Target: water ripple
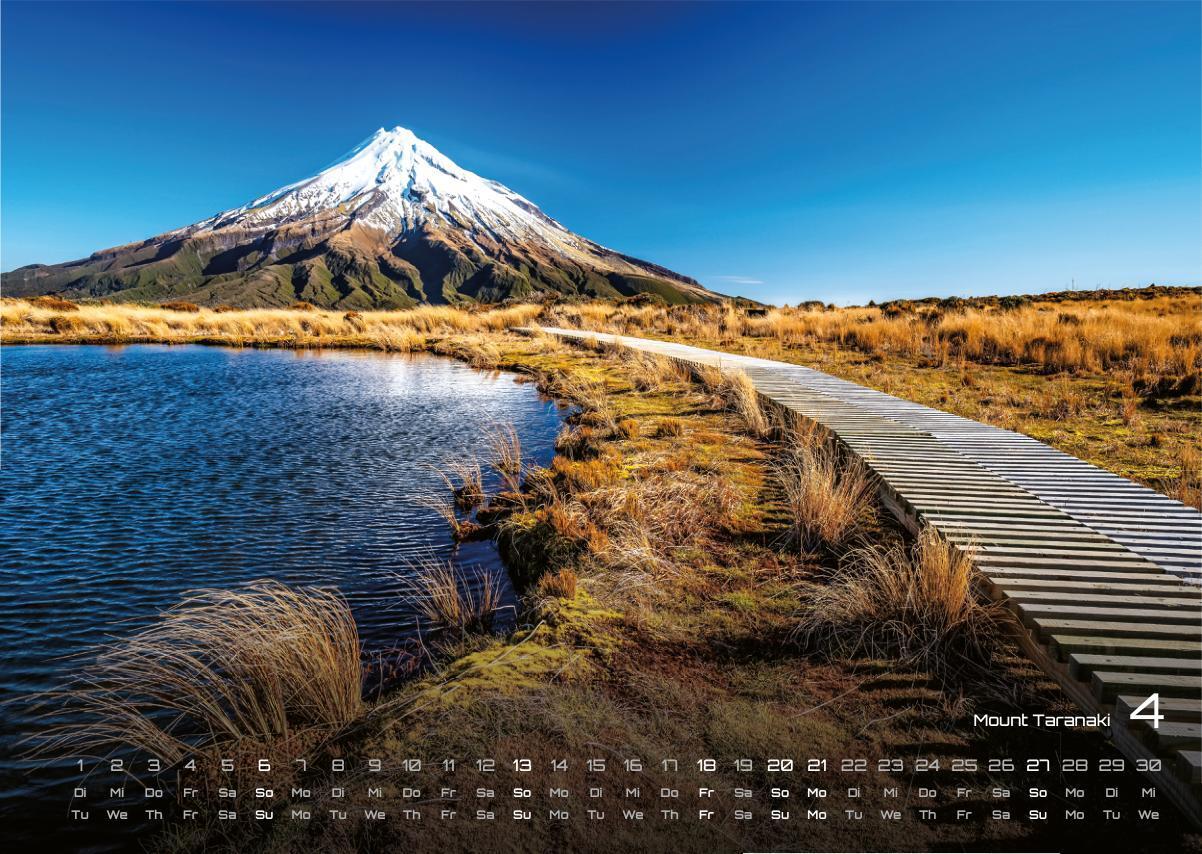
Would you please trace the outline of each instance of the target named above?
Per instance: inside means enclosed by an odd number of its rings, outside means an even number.
[[[511,376],[481,373],[448,359],[345,352],[306,353],[167,346],[96,347],[3,347],[3,396],[0,470],[0,699],[7,700],[54,685],[70,664],[62,658],[136,626],[192,588],[235,585],[261,577],[335,585],[348,596],[368,648],[388,648],[412,628],[412,620],[392,606],[397,574],[419,556],[449,556],[454,548],[440,519],[417,499],[441,484],[431,467],[446,457],[485,453],[489,423],[514,422],[529,457],[547,463],[560,418],[554,405]],[[19,702],[0,707],[0,788],[9,793],[5,811],[39,798],[59,814],[66,806],[59,774],[40,778],[14,756],[14,741],[29,728]],[[458,559],[497,567],[497,556],[489,544],[471,544]]]

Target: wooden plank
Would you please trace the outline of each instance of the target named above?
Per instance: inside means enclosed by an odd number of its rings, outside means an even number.
[[[1068,619],[1052,616],[1048,617],[1034,616],[1030,622],[1038,632],[1040,638],[1047,638],[1057,634],[1063,635],[1111,636],[1117,638],[1137,638],[1190,640],[1196,643],[1202,643],[1202,626],[1128,623],[1119,623],[1089,619]]]
[[[1179,751],[1177,755],[1178,763],[1177,767],[1178,773],[1186,779],[1191,786],[1197,786],[1202,783],[1202,751]]]
[[[1167,722],[1161,721],[1156,728],[1147,728],[1151,739],[1159,753],[1184,748],[1192,748],[1197,749],[1202,742],[1202,725],[1191,723]]]
[[[1112,569],[1130,572],[1144,571],[1155,574],[1163,572],[1160,568],[1135,556],[1128,560],[1110,560],[1076,559],[1057,561],[1038,557],[994,555],[987,554],[978,556],[976,562],[983,568],[996,566],[1001,567],[1045,566],[1054,562],[1062,566],[1087,570],[1093,569],[1097,570]]]
[[[1187,640],[1137,637],[1125,637],[1057,634],[1049,637],[1049,648],[1058,661],[1067,661],[1073,653],[1104,655],[1126,655],[1144,657],[1188,658],[1198,652],[1198,644]]]
[[[1132,584],[1143,585],[1147,584],[1185,586],[1181,579],[1168,573],[1151,571],[1137,572],[1121,572],[1108,570],[1092,571],[1081,571],[1076,569],[1052,566],[1047,568],[1039,567],[991,567],[983,574],[992,579],[1003,580],[1020,579],[1073,580],[1114,584]]]
[[[1193,675],[1202,678],[1202,660],[1186,658],[1159,658],[1143,656],[1073,653],[1068,660],[1070,674],[1079,679],[1087,679],[1092,672],[1100,670],[1104,671],[1155,674],[1161,673],[1183,675]],[[1202,689],[1202,680],[1198,685]]]
[[[1016,589],[1003,585],[997,585],[998,589],[1007,591],[1011,599],[1018,602],[1032,602],[1038,604],[1062,603],[1071,606],[1079,602],[1083,607],[1094,605],[1099,607],[1149,609],[1187,612],[1187,616],[1202,623],[1202,606],[1197,599],[1185,597],[1161,595],[1119,595],[1113,592],[1088,593],[1081,591],[1041,591]]]
[[[1202,700],[1198,699],[1176,698],[1163,698],[1159,703],[1159,713],[1169,722],[1202,723]],[[1132,710],[1139,707],[1148,697],[1132,695],[1117,696],[1115,703],[1115,713],[1116,719],[1126,720]]]
[[[1118,695],[1130,693],[1149,695],[1156,692],[1163,697],[1196,698],[1202,690],[1202,681],[1196,676],[1181,675],[1128,673],[1109,671],[1094,671],[1091,676],[1091,686],[1096,698],[1103,703],[1111,703]]]
[[[1111,592],[1120,596],[1145,594],[1178,596],[1188,598],[1202,608],[1202,589],[1193,587],[1175,578],[1165,578],[1162,582],[1159,576],[1151,576],[1157,580],[1153,583],[1131,584],[1127,583],[1084,581],[1072,579],[1051,579],[999,578],[991,579],[991,585],[996,591],[1005,592],[1020,590],[1091,593]]]
[[[1048,605],[1009,601],[1026,621],[1041,617],[1054,617],[1102,620],[1118,623],[1135,623],[1146,626],[1157,625],[1164,627],[1178,626],[1191,627],[1202,633],[1202,626],[1193,610],[1186,611],[1152,608],[1119,608],[1054,604]]]

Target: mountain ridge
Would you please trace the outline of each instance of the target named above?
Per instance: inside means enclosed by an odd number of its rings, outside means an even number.
[[[69,298],[104,298],[125,301],[183,300],[248,307],[288,305],[299,300],[334,309],[401,308],[420,303],[498,302],[548,295],[612,298],[649,294],[670,303],[716,301],[724,297],[663,266],[609,249],[567,229],[519,193],[462,168],[406,128],[380,129],[322,171],[201,221],[140,241],[100,250],[83,259],[54,265],[30,265],[2,274],[4,295],[18,297],[54,294]]]

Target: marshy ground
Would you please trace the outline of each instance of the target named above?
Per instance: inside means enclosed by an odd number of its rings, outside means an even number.
[[[334,723],[312,724],[284,699],[277,722],[242,745],[249,751],[286,751],[292,716],[320,757],[379,757],[385,762],[383,807],[394,816],[408,803],[403,788],[421,785],[426,809],[437,809],[435,779],[401,770],[401,760],[420,757],[428,770],[449,756],[461,759],[453,784],[462,793],[492,787],[504,813],[513,787],[567,787],[575,798],[598,779],[583,766],[587,758],[607,758],[613,785],[627,785],[622,760],[641,758],[648,790],[718,788],[716,808],[730,814],[734,786],[751,786],[756,822],[624,822],[615,799],[602,822],[334,821],[319,818],[330,804],[317,802],[312,824],[174,828],[157,842],[166,850],[233,850],[253,840],[260,850],[752,850],[797,846],[827,850],[916,850],[992,842],[1009,847],[1156,850],[1197,848],[1198,840],[1169,818],[1152,840],[1137,825],[1063,824],[1054,817],[1044,825],[984,821],[990,788],[1047,784],[1047,774],[1025,774],[1027,757],[1110,758],[1117,756],[1100,735],[1084,730],[987,730],[973,725],[973,713],[1070,713],[1074,707],[1008,639],[1006,617],[975,599],[970,570],[931,542],[913,543],[855,484],[855,472],[817,435],[758,408],[736,378],[685,372],[669,362],[618,350],[588,350],[503,331],[535,320],[656,336],[808,364],[927,403],[1031,432],[1063,449],[1188,498],[1193,485],[1188,439],[1198,425],[1197,390],[1198,324],[1189,293],[1104,308],[1148,318],[1150,342],[1175,323],[1171,358],[1127,346],[1131,375],[1118,381],[1106,360],[1058,367],[1025,356],[1004,364],[990,347],[973,351],[938,318],[800,310],[757,313],[708,307],[530,305],[472,313],[437,307],[397,313],[235,312],[3,303],[4,340],[183,340],[282,346],[355,346],[434,350],[485,368],[517,371],[576,409],[549,468],[522,466],[520,448],[500,432],[491,459],[454,461],[448,470],[449,517],[469,536],[495,536],[523,593],[518,627],[502,637],[487,632],[487,603],[456,598],[444,574],[432,573],[428,669]],[[766,822],[769,756],[828,761],[811,780],[829,790],[830,821],[807,821],[794,775],[791,822]],[[973,821],[922,822],[908,799],[903,823],[879,821],[885,785],[939,787],[941,808],[971,808]],[[508,482],[498,495],[474,490],[474,465],[495,466]],[[918,343],[869,345],[873,325],[901,324]],[[1066,388],[1087,402],[1057,419]],[[1026,304],[964,309],[988,313],[1043,310]],[[319,684],[345,684],[345,656],[330,656],[337,675]],[[1139,777],[1124,772],[1113,779],[1134,797]],[[988,771],[987,760],[1016,759],[1015,771]],[[876,774],[879,763],[900,758],[906,770]],[[864,759],[871,775],[842,767],[844,759]],[[940,759],[939,769],[913,773],[918,759]],[[470,762],[495,757],[496,771],[481,773]],[[1101,309],[1073,303],[1053,310],[1073,314]],[[734,759],[755,758],[752,772],[735,772]],[[863,823],[841,819],[848,807],[866,812]],[[679,756],[680,772],[667,774],[658,763]],[[693,761],[717,758],[717,772],[702,772]],[[1094,322],[1050,321],[1069,332]],[[852,803],[843,793],[859,784],[864,798]],[[532,772],[514,769],[516,758],[532,759]],[[922,611],[906,606],[922,590]],[[943,356],[923,349],[947,341]]]

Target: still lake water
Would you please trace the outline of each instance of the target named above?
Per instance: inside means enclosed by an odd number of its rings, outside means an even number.
[[[126,633],[197,587],[229,587],[269,576],[293,584],[333,584],[350,600],[367,651],[388,649],[411,633],[415,623],[397,604],[398,574],[425,556],[501,571],[492,543],[453,544],[443,520],[420,503],[421,496],[445,488],[433,468],[445,459],[487,455],[487,427],[512,422],[532,463],[549,463],[562,415],[554,404],[511,375],[483,373],[444,358],[344,351],[307,352],[140,346],[19,346],[0,349],[0,699],[7,701],[53,687],[75,663],[61,660],[116,634]],[[16,742],[31,726],[19,700],[0,707],[0,812],[65,816],[72,779],[17,760]]]

